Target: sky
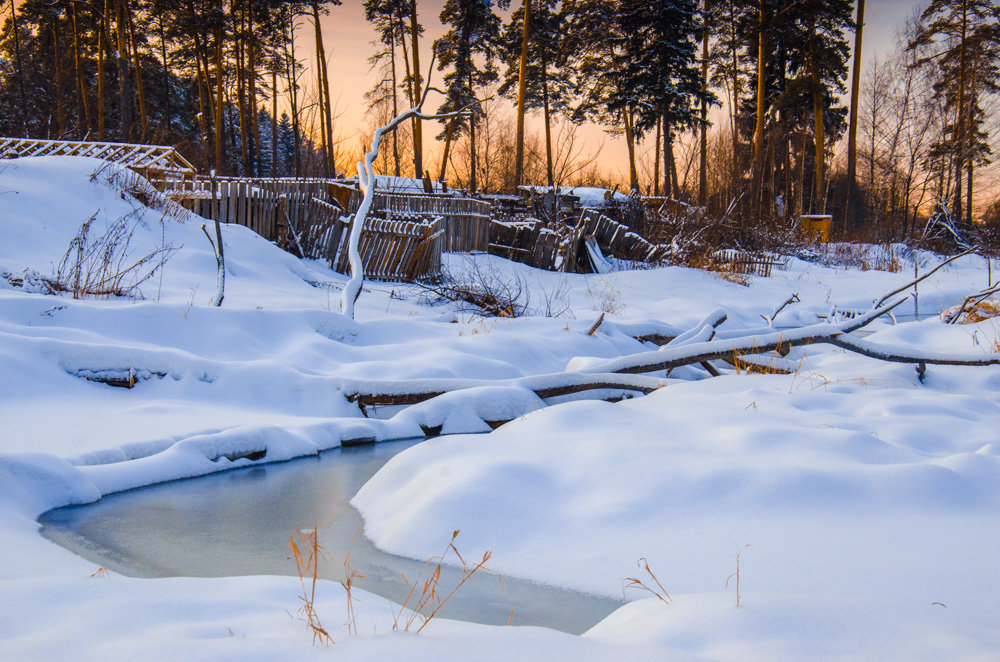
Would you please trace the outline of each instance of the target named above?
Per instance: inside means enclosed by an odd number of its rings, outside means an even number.
[[[340,133],[345,149],[361,145],[363,135],[370,132],[365,115],[367,104],[363,95],[378,80],[378,74],[370,70],[368,59],[376,50],[372,42],[375,36],[372,26],[364,20],[363,0],[343,0],[343,6],[332,8],[330,14],[321,19],[325,48],[329,57],[331,94],[340,115],[335,128]],[[928,3],[911,0],[867,0],[866,5],[865,27],[863,35],[863,70],[876,54],[885,54],[893,48],[896,31],[906,17],[923,8]],[[603,169],[622,179],[627,179],[627,151],[624,139],[608,135],[600,126],[586,125],[580,129],[580,141],[586,154],[598,153]],[[422,68],[429,63],[431,42],[446,32],[438,18],[445,0],[417,0],[419,18],[425,29],[420,48]],[[314,63],[314,43],[311,21],[305,21],[301,29],[298,46],[300,57]],[[541,123],[538,118],[528,118],[527,131],[541,131]],[[425,150],[436,155],[437,151],[430,143],[429,132],[425,130]],[[512,8],[519,7],[519,0],[512,0]],[[509,111],[513,117],[514,109],[511,105]],[[439,157],[431,156],[432,164]]]

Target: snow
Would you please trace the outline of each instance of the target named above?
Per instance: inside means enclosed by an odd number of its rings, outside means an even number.
[[[672,598],[671,605],[629,590],[630,602],[581,637],[538,628],[435,621],[420,635],[394,632],[387,601],[356,590],[358,636],[347,635],[345,591],[335,582],[320,582],[317,609],[346,659],[681,659],[700,660],[995,659],[1000,653],[1000,609],[995,594],[1000,537],[1000,367],[929,366],[922,383],[911,364],[885,363],[824,344],[796,348],[787,358],[796,374],[706,376],[696,368],[606,378],[659,390],[615,404],[571,396],[545,402],[533,391],[559,382],[584,380],[645,358],[662,359],[747,332],[791,334],[786,327],[837,328],[820,318],[833,310],[868,310],[877,298],[911,279],[912,263],[898,273],[832,268],[798,260],[747,287],[679,267],[585,275],[541,272],[491,256],[445,256],[453,274],[477,264],[564,299],[568,314],[558,318],[479,319],[447,306],[428,306],[412,285],[366,282],[352,321],[335,311],[346,278],[313,262],[294,259],[242,227],[223,227],[227,264],[225,304],[214,309],[216,262],[198,218],[146,207],[120,188],[115,172],[88,158],[46,157],[5,162],[0,169],[0,595],[0,659],[267,659],[327,656],[296,618],[298,580],[282,577],[137,579],[94,576],[95,566],[38,536],[35,520],[45,510],[163,481],[311,454],[357,437],[402,438],[440,424],[445,434],[401,452],[370,480],[354,499],[370,539],[387,551],[421,559],[437,554],[456,528],[466,558],[492,549],[491,567],[507,575],[618,597],[624,576],[644,577],[635,560],[645,558]],[[129,297],[92,300],[43,293],[82,223],[94,213],[97,229],[131,213],[137,220],[130,248],[136,258],[169,243],[176,249],[162,271]],[[952,263],[920,285],[920,322],[875,322],[863,345],[944,357],[988,356],[1000,335],[1000,324],[944,325],[936,314],[987,284],[984,260],[971,255]],[[367,419],[346,396],[359,392],[432,392],[461,389],[407,408],[378,408]],[[765,328],[761,320],[793,292],[801,297]],[[681,338],[661,348],[634,339],[647,334]],[[93,377],[137,379],[135,389],[114,388]],[[740,549],[741,606],[732,583]],[[586,333],[603,312],[606,319],[592,336]]]

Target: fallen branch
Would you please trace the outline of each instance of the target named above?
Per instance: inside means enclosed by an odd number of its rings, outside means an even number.
[[[873,310],[841,325],[822,323],[780,332],[684,345],[675,349],[670,348],[612,359],[589,367],[587,372],[639,373],[654,372],[705,361],[730,358],[735,354],[757,354],[825,341],[861,328],[900,305],[908,299],[904,297],[888,305]]]
[[[843,335],[826,341],[827,344],[831,344],[861,355],[885,361],[892,362],[932,365],[977,366],[1000,365],[1000,354],[991,354],[987,355],[966,353],[919,354],[909,348],[896,346],[891,346],[874,343],[850,336]]]
[[[888,293],[873,304],[873,309],[879,307],[887,300],[893,296],[902,292],[918,284],[949,263],[974,252],[975,248],[970,249],[951,257],[941,262],[931,270],[906,284]]]
[[[356,385],[346,385],[342,388],[348,400],[362,407],[416,404],[453,391],[485,386],[511,386],[529,389],[542,399],[593,390],[624,389],[646,394],[661,387],[667,382],[642,374],[746,354],[755,354],[823,341],[862,327],[904,302],[906,297],[841,325],[823,323],[789,331],[734,339],[699,342],[613,359],[580,371],[552,373],[507,380],[434,379],[382,382],[367,381]],[[721,316],[714,312],[708,319],[717,319]]]
[[[664,381],[656,378],[639,375],[611,374],[595,374],[575,371],[531,376],[508,380],[441,379],[421,379],[402,382],[387,382],[369,381],[344,388],[346,398],[364,408],[372,406],[413,405],[455,391],[486,386],[505,386],[526,388],[542,399],[557,397],[592,390],[624,390],[647,394],[664,385]]]

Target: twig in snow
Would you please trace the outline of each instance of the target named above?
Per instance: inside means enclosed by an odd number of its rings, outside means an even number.
[[[760,315],[765,321],[768,327],[773,327],[773,321],[784,308],[793,303],[799,303],[800,299],[798,293],[794,293],[787,298],[784,302],[768,315]]]
[[[593,336],[597,330],[603,322],[606,314],[602,312],[598,319],[595,322],[589,329],[585,335]]]

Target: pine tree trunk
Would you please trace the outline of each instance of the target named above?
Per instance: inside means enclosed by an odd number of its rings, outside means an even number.
[[[737,27],[735,12],[730,12],[730,38],[732,42],[731,51],[731,66],[732,76],[731,80],[732,90],[731,128],[732,132],[734,170],[734,174],[739,174],[740,152],[740,146],[737,120],[739,112],[740,94],[739,77]]]
[[[278,105],[277,66],[272,63],[272,110],[271,135],[272,139],[271,150],[271,162],[270,175],[273,178],[278,176]]]
[[[456,119],[457,118],[453,117],[449,119],[447,127],[440,172],[439,182],[444,183],[445,181],[451,143],[453,138],[454,127]]]
[[[233,67],[236,73],[236,91],[240,141],[241,166],[240,171],[243,176],[249,175],[248,126],[248,116],[246,94],[245,69],[245,47],[244,43],[246,10],[245,3],[240,12],[239,21],[239,28],[234,36],[232,52]]]
[[[172,126],[172,114],[169,73],[167,56],[164,17],[163,12],[159,16],[159,26],[161,53],[163,72],[164,104],[165,130],[169,136]]]
[[[707,97],[709,82],[709,31],[707,22],[708,8],[708,0],[703,0],[703,19],[704,23],[702,31],[702,92],[704,96],[701,101],[700,152],[698,206],[705,207],[707,200],[707,162],[708,142],[707,138],[708,118],[708,104]]]
[[[336,144],[333,138],[333,129],[332,106],[328,69],[328,65],[324,50],[321,64],[322,82],[322,88],[321,92],[324,97],[324,105],[326,132],[326,142],[328,146],[329,154],[329,167],[327,172],[327,176],[335,176],[337,164]],[[322,37],[320,37],[321,41],[322,47]]]
[[[413,91],[413,101],[415,105],[422,96],[418,38],[419,34],[417,12],[417,0],[410,0],[410,24],[412,44],[413,69],[412,73]],[[413,140],[415,177],[420,180],[423,176],[422,153],[422,121],[418,118],[414,118],[413,125]],[[470,120],[470,128],[474,122]]]
[[[128,62],[128,51],[126,33],[125,0],[116,0],[116,23],[118,78],[119,91],[120,133],[121,139],[126,142],[132,139],[133,129],[132,104],[132,95]]]
[[[848,143],[847,166],[847,194],[845,206],[845,217],[848,213],[857,187],[856,171],[857,167],[857,134],[861,69],[861,62],[865,4],[865,0],[858,0],[856,15],[856,29],[853,62]]]
[[[128,0],[124,0],[127,22],[128,34],[131,47],[133,66],[135,72],[136,84],[136,89],[140,114],[141,138],[141,142],[146,142],[148,134],[148,127],[146,107],[142,75],[137,44],[135,37],[134,23],[131,10],[128,6]]]
[[[58,16],[52,18],[50,26],[52,42],[52,56],[51,61],[53,70],[52,74],[54,83],[56,112],[56,121],[57,139],[65,136],[65,110],[62,75],[62,49],[59,35]]]
[[[813,109],[814,125],[815,157],[814,191],[810,208],[820,214],[825,213],[825,152],[824,113],[821,82],[818,61],[817,63],[815,41],[817,37],[814,23],[810,23],[810,55],[809,59],[811,71]]]
[[[654,179],[654,196],[659,197],[660,195],[660,161],[659,154],[661,153],[662,135],[662,123],[658,120],[657,122],[654,151]]]
[[[316,62],[317,99],[322,148],[324,177],[329,174],[331,167],[331,146],[328,141],[329,132],[327,122],[326,96],[323,91],[324,87],[323,69],[325,61],[325,55],[320,24],[318,4],[315,0],[311,4],[313,17],[315,38]]]
[[[87,101],[85,80],[83,74],[80,61],[81,56],[77,17],[77,12],[76,3],[71,3],[72,34],[74,45],[74,62],[77,81],[78,93],[78,132],[81,139],[90,134],[91,126],[89,108]]]
[[[633,128],[631,111],[627,109],[623,111],[625,135],[628,151],[630,179],[630,191],[637,191],[639,187],[636,165],[635,150],[635,144]]]
[[[667,138],[670,131],[665,114],[661,119],[659,123],[662,127],[663,133],[663,139],[662,152],[657,154],[657,159],[662,158],[663,170],[663,195],[668,198],[673,198],[674,194],[670,173],[670,164],[671,160],[667,146]]]
[[[285,55],[287,71],[286,73],[289,101],[292,117],[293,147],[294,151],[293,158],[293,171],[295,177],[299,177],[301,173],[301,139],[298,106],[298,100],[296,76],[296,68],[294,22],[294,12],[288,6],[287,25],[287,38],[285,42]]]
[[[526,90],[527,56],[531,23],[531,0],[523,0],[523,26],[519,66],[517,111],[515,181],[515,188],[523,183],[524,145],[525,94]]]
[[[967,125],[971,116],[966,107],[967,61],[967,42],[968,20],[967,3],[962,1],[962,10],[959,59],[958,99],[957,120],[955,126],[956,135],[955,162],[955,174],[956,184],[953,211],[953,221],[958,222],[962,221],[963,201],[963,190],[962,181],[963,169],[968,152],[968,138]]]
[[[395,31],[393,31],[391,39],[390,50],[390,61],[392,72],[392,107],[393,117],[398,116],[398,87],[396,61],[396,50]],[[401,174],[398,141],[398,131],[392,131],[393,147],[394,175],[399,178]]]
[[[795,194],[794,213],[797,218],[802,215],[804,210],[805,172],[805,165],[807,150],[807,139],[804,131],[800,133],[798,163],[797,184]]]
[[[756,111],[753,150],[754,168],[758,171],[763,144],[764,122],[765,80],[765,32],[764,28],[765,10],[763,0],[760,1],[758,37],[757,78]],[[755,171],[754,180],[759,179],[760,173]]]
[[[671,185],[672,190],[676,198],[680,198],[681,191],[679,183],[676,161],[673,148],[673,134],[668,124],[664,139],[665,139]]]
[[[12,29],[19,89],[21,102],[19,111],[20,121],[20,127],[22,134],[26,135],[26,127],[25,114],[28,108],[27,101],[27,97],[24,84],[24,78],[20,45],[19,30],[14,0],[10,0],[10,6]]]
[[[248,63],[249,70],[248,81],[250,124],[249,154],[251,176],[260,176],[259,168],[260,154],[259,143],[260,131],[257,104],[256,69],[256,44],[252,11],[248,6],[248,29],[247,33]]]
[[[206,164],[211,161],[209,147],[210,133],[208,123],[208,114],[212,104],[210,99],[211,91],[207,69],[207,65],[203,60],[203,52],[198,33],[194,32],[193,36],[195,49],[194,54],[197,73],[197,80],[199,103],[199,123],[202,134],[201,139],[204,160]]]
[[[477,181],[477,160],[476,137],[476,113],[473,111],[469,118],[470,161],[470,191],[474,193],[478,190]],[[470,91],[474,89],[472,78],[470,73],[468,82]]]
[[[104,5],[99,22],[98,55],[97,96],[98,138],[101,142],[105,140],[105,126],[106,122],[105,105],[105,79],[104,56],[106,48],[105,40],[108,32],[107,20],[108,10],[108,0],[104,0]]]
[[[225,133],[224,102],[223,47],[223,29],[221,25],[215,28],[215,62],[216,84],[215,119],[214,125],[215,139],[215,162],[216,168],[219,173],[225,172],[225,152],[224,145]],[[223,8],[223,0],[218,0],[217,7],[221,15]]]
[[[547,57],[543,48],[542,61],[542,83],[543,105],[544,126],[546,146],[546,165],[547,185],[551,188],[555,186],[554,177],[553,150],[552,146],[551,125],[550,108],[548,88],[547,65]]]
[[[973,220],[973,181],[974,167],[972,158],[967,160],[966,195],[966,213],[965,218],[970,224]]]

